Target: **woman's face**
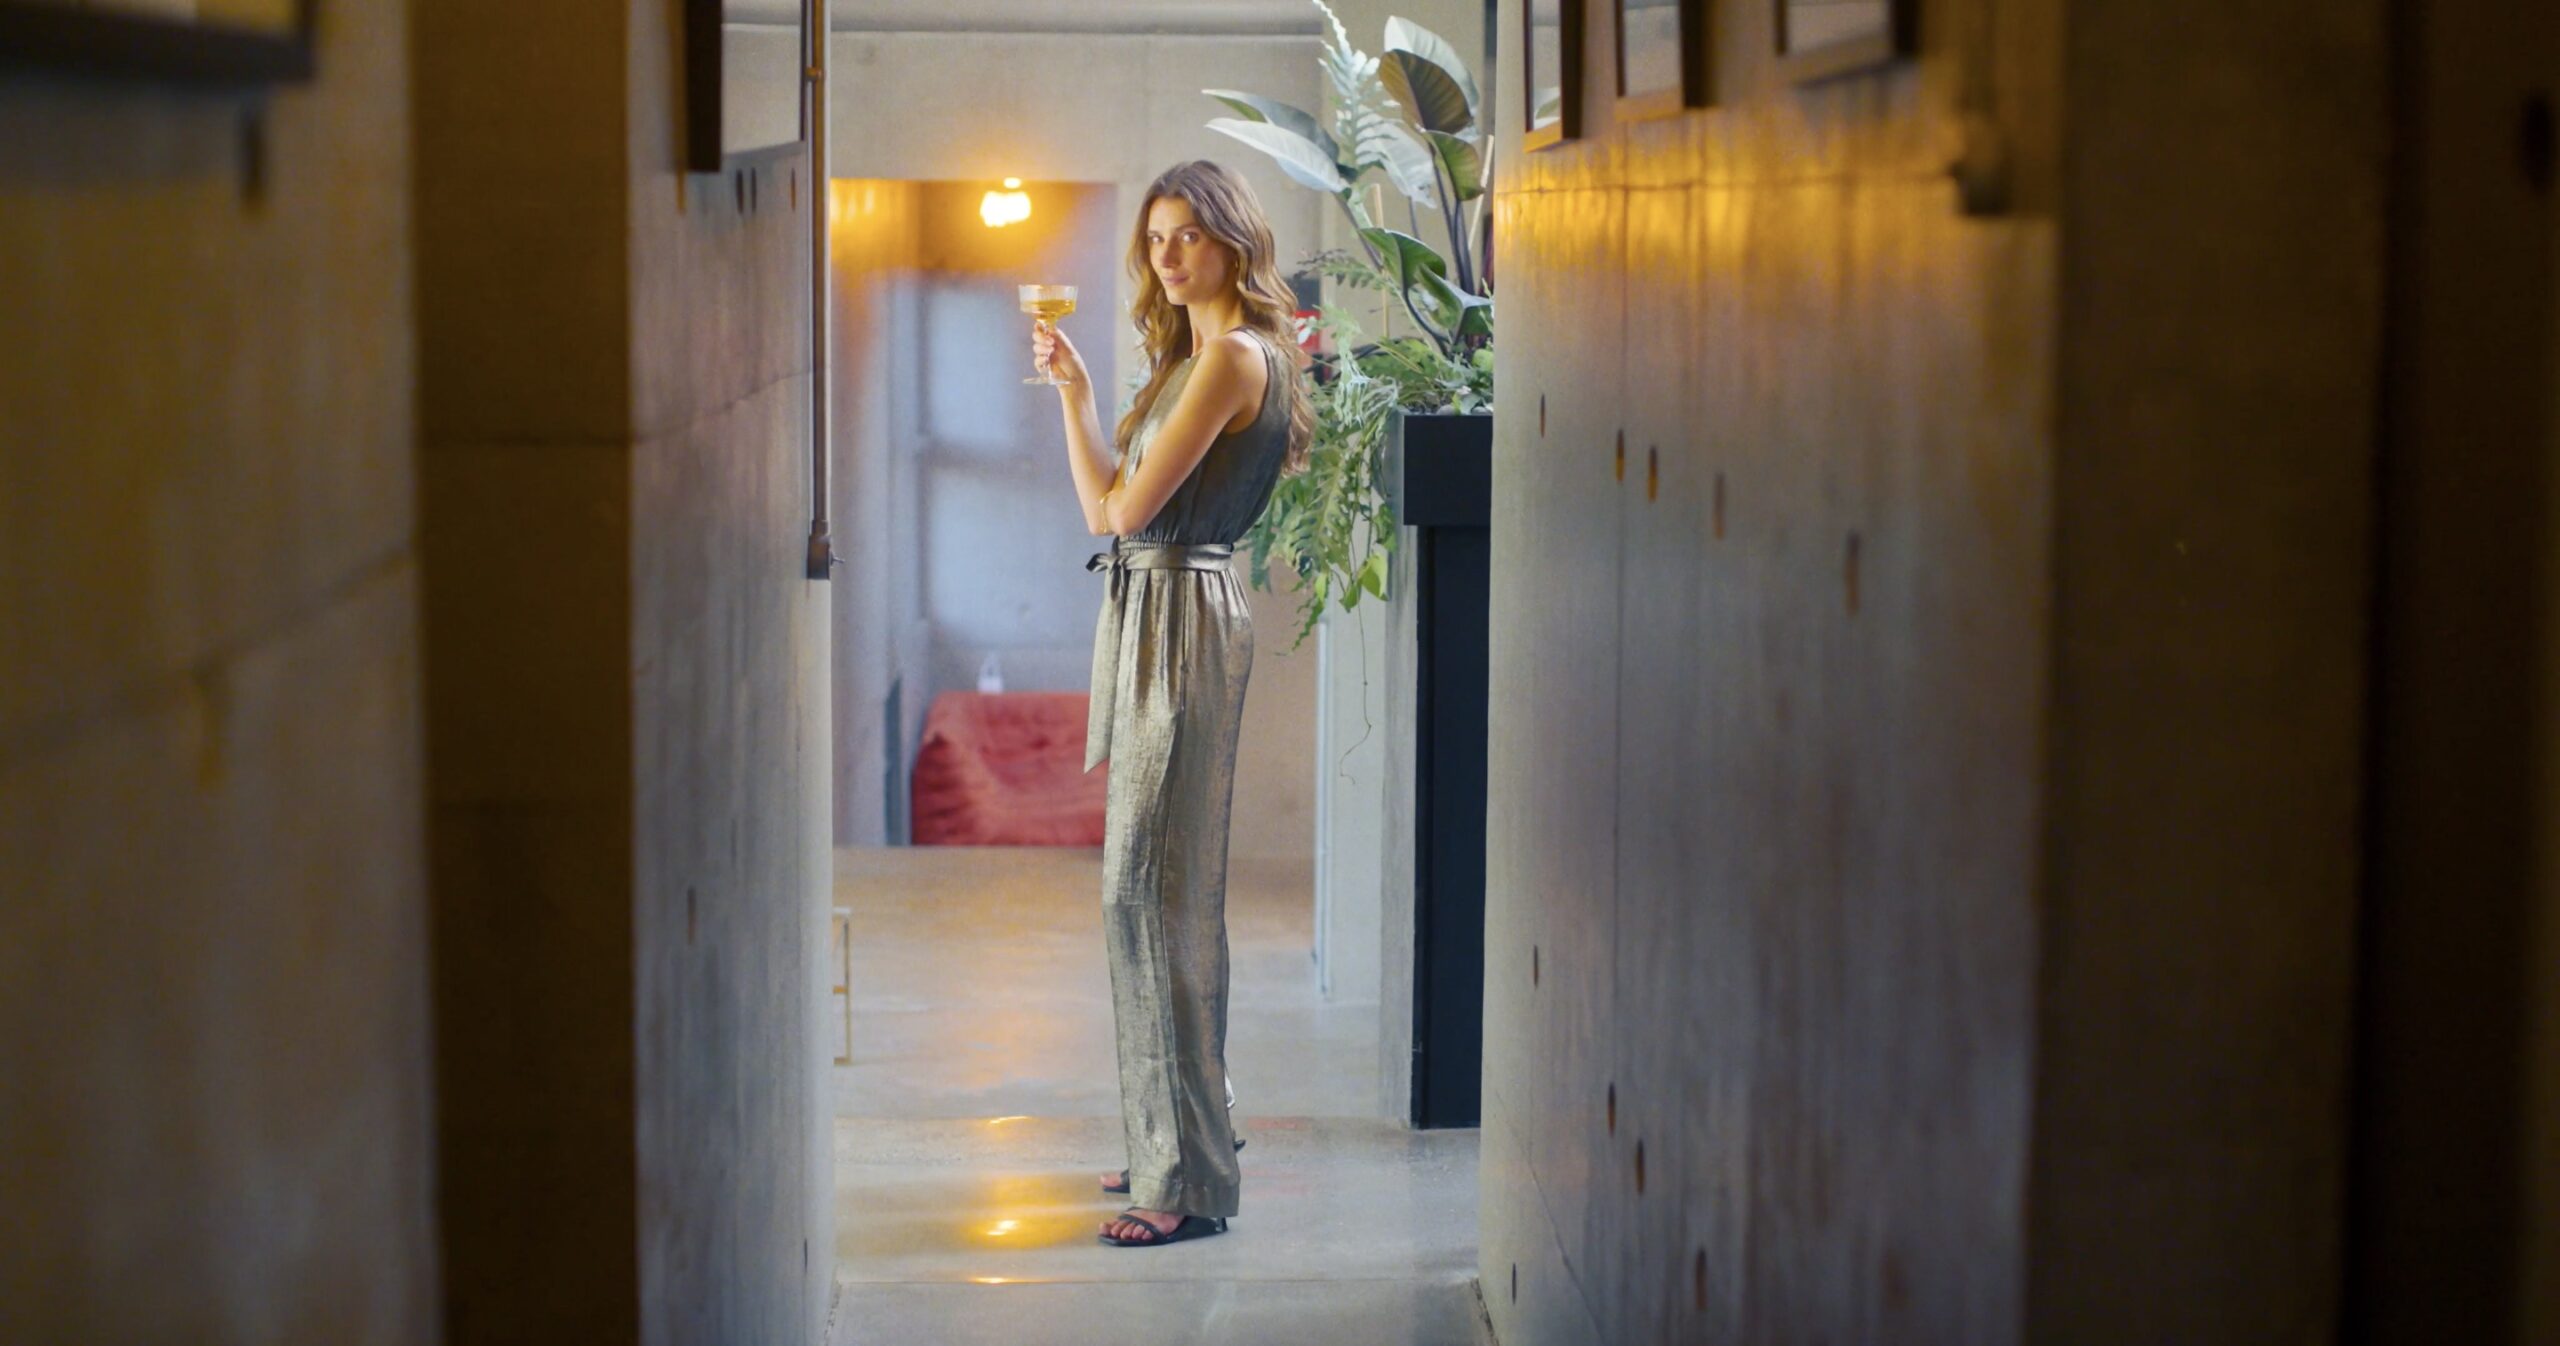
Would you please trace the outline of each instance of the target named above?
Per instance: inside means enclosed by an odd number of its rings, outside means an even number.
[[[1229,292],[1235,287],[1237,262],[1234,250],[1214,238],[1198,223],[1189,202],[1173,195],[1156,198],[1148,210],[1147,239],[1151,264],[1171,303],[1185,306]]]

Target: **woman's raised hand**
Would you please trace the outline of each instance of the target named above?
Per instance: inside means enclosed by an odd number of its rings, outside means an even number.
[[[1060,386],[1067,388],[1080,388],[1088,386],[1088,371],[1073,343],[1051,324],[1044,321],[1034,325],[1032,353],[1035,368],[1064,382]]]

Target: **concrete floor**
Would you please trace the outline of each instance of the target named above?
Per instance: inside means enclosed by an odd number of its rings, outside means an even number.
[[[1107,981],[1100,950],[1099,853],[1093,850],[916,848],[840,852],[836,900],[852,910],[854,1065],[837,1069],[838,1299],[829,1346],[1024,1346],[1105,1341],[1480,1346],[1475,1293],[1477,1132],[1415,1132],[1377,1116],[1376,1007],[1325,1005],[1312,989],[1310,892],[1304,867],[1232,865],[1230,1059],[1245,1150],[1243,1210],[1226,1236],[1160,1249],[1111,1249],[1093,1233],[1119,1203],[1098,1191],[1097,1175],[1122,1163]]]

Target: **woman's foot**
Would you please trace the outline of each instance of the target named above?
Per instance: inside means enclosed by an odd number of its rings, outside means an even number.
[[[1101,1233],[1107,1237],[1129,1240],[1143,1240],[1147,1234],[1136,1226],[1144,1224],[1160,1235],[1170,1234],[1181,1223],[1182,1215],[1175,1212],[1149,1211],[1132,1208],[1102,1224]]]
[[[1106,1244],[1124,1247],[1157,1246],[1220,1234],[1227,1230],[1227,1220],[1222,1217],[1208,1217],[1170,1212],[1148,1211],[1133,1208],[1103,1225],[1099,1238]]]

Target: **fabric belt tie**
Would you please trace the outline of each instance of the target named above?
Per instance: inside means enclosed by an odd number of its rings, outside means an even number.
[[[1231,543],[1156,543],[1115,539],[1111,550],[1092,554],[1085,569],[1106,573],[1106,591],[1096,630],[1084,769],[1088,771],[1107,757],[1121,674],[1120,660],[1128,571],[1150,569],[1226,571],[1234,549]]]

